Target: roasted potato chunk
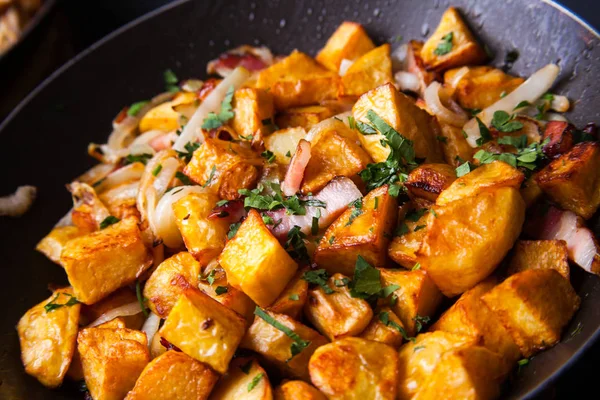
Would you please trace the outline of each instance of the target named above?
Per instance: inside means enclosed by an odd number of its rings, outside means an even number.
[[[231,200],[237,199],[241,196],[238,192],[239,189],[250,189],[255,185],[260,173],[260,169],[263,164],[263,159],[255,152],[239,144],[224,140],[207,138],[200,148],[194,152],[191,160],[184,169],[184,173],[195,182],[208,188],[218,194],[220,198]]]
[[[237,134],[247,139],[250,137],[255,138],[263,138],[269,134],[271,128],[268,121],[272,123],[274,116],[274,111],[273,96],[268,92],[264,90],[255,88],[241,88],[235,91],[232,102],[234,116],[231,123]]]
[[[309,364],[310,377],[313,384],[330,399],[395,399],[397,391],[398,359],[398,352],[388,345],[359,338],[344,338],[323,346],[317,349],[311,358]]]
[[[405,268],[412,269],[418,261],[416,253],[420,248],[427,232],[426,229],[428,216],[427,211],[421,208],[416,211],[406,214],[407,218],[400,218],[403,220],[402,224],[406,226],[404,233],[400,228],[396,233],[388,249],[388,254],[391,259]]]
[[[421,52],[421,56],[428,69],[438,71],[460,66],[480,63],[484,61],[486,57],[486,53],[476,41],[470,30],[460,15],[457,9],[453,7],[449,7],[445,12],[436,30],[425,43]]]
[[[352,61],[375,48],[373,43],[364,29],[361,25],[355,22],[344,21],[336,30],[328,40],[324,48],[321,49],[316,57],[317,61],[322,64],[330,70],[338,73],[340,64],[343,59],[351,60]]]
[[[407,181],[404,184],[412,196],[419,197],[435,202],[440,193],[449,187],[452,182],[456,180],[456,173],[454,168],[447,164],[422,164],[409,173]]]
[[[389,307],[382,307],[374,316],[369,324],[359,336],[364,339],[378,342],[386,344],[396,348],[400,347],[403,341],[403,336],[401,331],[394,326],[394,324],[404,329],[402,322]],[[389,323],[383,323],[381,315],[383,313],[387,313],[387,321],[393,322],[393,324]]]
[[[269,308],[268,306],[268,310],[279,314],[284,314],[296,319],[300,319],[305,304],[306,304],[308,297],[308,282],[301,277],[307,269],[304,269],[297,272],[295,276],[290,281],[281,294]]]
[[[334,274],[329,279],[327,284],[330,289],[327,294],[322,287],[316,287],[309,290],[308,297],[304,310],[306,318],[316,327],[318,331],[333,341],[348,336],[356,336],[366,328],[370,321],[373,315],[371,308],[368,302],[360,298],[352,297],[348,288],[346,285],[337,283],[349,279],[341,274]]]
[[[323,100],[333,99],[337,97],[340,80],[336,72],[329,71],[309,56],[295,49],[289,56],[260,72],[256,84],[256,88],[268,89],[273,96],[276,109],[280,110],[296,106],[308,105],[318,103]]]
[[[327,398],[318,390],[311,385],[305,382],[298,380],[293,381],[287,381],[274,390],[275,400],[327,400]]]
[[[441,293],[431,280],[426,272],[419,269],[411,271],[382,269],[381,274],[382,286],[396,285],[400,287],[393,292],[393,295],[397,300],[390,307],[402,322],[403,327],[409,336],[413,336],[423,329],[423,325],[433,316],[442,299]]]
[[[569,282],[554,269],[533,269],[523,271],[513,275],[487,293],[482,296],[482,300],[497,316],[519,347],[524,357],[529,357],[541,350],[554,346],[560,339],[560,333],[580,306],[580,299]]]
[[[134,387],[125,398],[125,400],[206,400],[220,376],[205,364],[196,360],[181,352],[173,351],[168,351],[151,361],[143,370]]]
[[[564,209],[571,210],[585,219],[590,219],[600,205],[600,144],[596,142],[584,142],[576,145],[572,150],[553,161],[538,173],[536,180],[541,189],[555,202]]]
[[[59,227],[53,228],[50,233],[43,238],[36,246],[36,250],[45,255],[52,261],[60,265],[60,256],[63,249],[67,242],[73,239],[84,235],[87,232],[82,232],[77,226],[63,226]]]
[[[254,316],[255,303],[244,293],[228,284],[224,272],[214,274],[214,280],[212,284],[205,280],[199,280],[199,289],[220,303],[236,312],[245,318],[247,327],[252,323]]]
[[[330,107],[319,105],[310,105],[312,106],[299,107],[287,109],[278,115],[275,120],[279,128],[289,128],[300,127],[308,131],[316,124],[323,120],[333,116],[335,114],[335,110]]]
[[[568,260],[568,252],[566,242],[562,240],[537,240],[531,241],[521,240],[516,242],[514,247],[512,256],[509,262],[508,273],[510,275],[526,270],[533,269],[556,269],[565,279],[570,280],[570,270]]]
[[[309,380],[308,361],[316,349],[327,343],[327,339],[314,330],[291,318],[289,316],[266,311],[267,315],[300,337],[302,341],[309,342],[308,346],[304,348],[298,353],[294,355],[291,350],[296,342],[285,333],[260,317],[256,317],[252,325],[248,330],[239,347],[254,351],[262,356],[269,364],[282,371],[283,375],[305,380]]]
[[[320,241],[314,257],[314,262],[331,273],[341,273],[348,276],[353,275],[357,256],[361,256],[370,264],[377,267],[383,267],[386,262],[386,251],[392,229],[395,223],[397,210],[396,199],[389,195],[387,184],[370,192],[362,199],[356,202],[331,224]]]
[[[78,348],[82,363],[85,381],[93,399],[106,400],[122,400],[134,386],[139,376],[150,360],[146,336],[143,332],[127,329],[88,328],[81,330],[77,338]]]
[[[473,171],[457,179],[445,190],[439,195],[436,201],[436,205],[441,206],[457,200],[469,197],[473,197],[484,191],[494,188],[505,187],[519,188],[524,179],[523,173],[508,164],[501,161],[495,161],[491,163],[482,165]]]
[[[21,358],[26,372],[36,378],[44,385],[52,388],[57,387],[61,384],[73,358],[78,327],[81,305],[76,302],[71,288],[65,288],[54,291],[51,297],[28,310],[19,321],[17,327],[21,349]]]
[[[245,328],[245,321],[241,316],[198,290],[194,289],[187,289],[178,299],[158,334],[190,356],[209,365],[216,371],[222,374],[226,372],[230,361],[236,349],[244,334]]]
[[[210,400],[272,400],[273,396],[272,389],[266,372],[259,364],[256,360],[247,358],[236,358],[232,363],[227,373],[219,381],[217,385],[211,394]]]
[[[173,100],[165,102],[154,107],[144,114],[139,123],[139,130],[141,133],[152,130],[160,130],[166,132],[174,131],[179,128],[182,124],[181,114],[173,109],[178,106],[190,103],[192,103],[198,99],[195,93],[185,92],[179,92],[173,99]]]
[[[365,123],[370,123],[367,117],[368,111],[372,110],[390,126],[407,139],[412,140],[416,157],[425,159],[429,163],[442,161],[441,153],[436,138],[439,134],[439,126],[434,118],[425,111],[416,106],[413,100],[407,96],[397,91],[391,83],[387,83],[365,93],[357,101],[352,110],[355,120]],[[364,135],[360,134],[359,139],[362,145],[375,162],[382,162],[386,160],[390,152],[389,147],[384,147],[380,141],[385,138],[382,134]]]
[[[520,192],[524,200],[527,207],[528,208],[537,203],[537,201],[544,195],[536,180],[537,173],[535,173],[523,182],[521,187]]]
[[[496,189],[490,189],[475,196],[456,200],[442,207],[434,207],[434,212],[428,217],[427,232],[421,248],[417,253],[419,261],[439,289],[448,297],[456,296],[471,288],[491,274],[513,245],[521,231],[525,214],[525,204],[518,190],[511,187],[501,187]]]
[[[543,134],[543,140],[550,140],[543,148],[543,151],[546,156],[551,159],[556,158],[572,149],[574,140],[573,133],[576,129],[572,124],[564,121],[551,121],[546,124]]]
[[[430,327],[430,331],[439,330],[463,335],[473,338],[477,343],[498,354],[502,357],[505,372],[509,372],[521,355],[519,349],[497,317],[481,300],[481,296],[493,288],[497,283],[496,279],[489,278],[462,294],[460,298],[441,316],[435,324]]]
[[[368,91],[389,82],[393,82],[392,69],[392,62],[390,54],[390,44],[385,44],[372,50],[358,58],[348,69],[342,77],[341,96],[359,96]]]
[[[164,261],[159,265],[146,282],[143,294],[148,300],[148,307],[161,318],[166,318],[180,295],[188,288],[198,286],[198,278],[200,271],[200,263],[193,258],[188,252],[181,252]]]
[[[306,132],[303,128],[299,127],[289,128],[279,130],[266,137],[264,140],[264,145],[266,150],[270,151],[275,155],[277,164],[288,165],[297,147],[300,140],[305,138]]]
[[[138,301],[138,300],[134,291],[128,287],[124,287],[112,293],[100,301],[90,305],[83,305],[81,309],[81,325],[89,325],[107,312],[115,308]],[[145,318],[141,310],[138,314],[134,315],[120,317],[114,320],[115,321],[119,319],[125,323],[125,327],[131,329],[139,329],[141,328]]]
[[[469,109],[477,109],[482,110],[493,104],[505,95],[511,92],[524,82],[523,78],[512,76],[499,69],[488,66],[476,66],[472,67],[462,67],[469,69],[453,87],[455,96],[459,104],[463,107]],[[446,71],[444,75],[444,82],[451,85],[456,78],[458,71],[465,72],[459,68]]]
[[[61,254],[61,263],[64,267],[75,296],[81,303],[92,304],[100,300],[119,288],[131,283],[145,271],[152,263],[152,255],[145,246],[135,218],[127,218],[104,229],[69,241],[65,246]]]
[[[223,251],[219,257],[219,263],[225,269],[229,283],[245,293],[257,304],[262,307],[266,307],[272,304],[282,292],[297,270],[297,265],[265,225],[259,213],[252,209],[232,240],[228,241]]]
[[[441,130],[440,131],[440,137],[443,137],[440,143],[444,158],[446,163],[456,167],[465,162],[471,160],[474,153],[473,147],[471,148],[463,134],[462,129],[445,123],[440,123]]]

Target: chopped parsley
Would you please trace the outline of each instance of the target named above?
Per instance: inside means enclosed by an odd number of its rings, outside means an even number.
[[[375,196],[374,203],[374,208],[372,209],[376,210],[378,209],[379,199],[378,195],[376,198]]]
[[[162,164],[157,165],[154,169],[153,168],[152,175],[156,177],[160,172],[162,169]]]
[[[60,292],[58,292],[54,298],[44,306],[44,308],[47,313],[60,308],[65,307],[69,307],[80,303],[77,299],[77,298],[72,295],[68,293]],[[58,303],[57,302],[61,294],[69,297],[68,301],[67,302],[62,304]]]
[[[127,115],[132,116],[136,116],[141,110],[144,106],[150,103],[149,101],[145,100],[143,101],[136,102],[130,105],[127,111]]]
[[[540,166],[541,161],[545,159],[545,156],[541,149],[548,143],[549,139],[547,139],[542,143],[533,143],[529,146],[518,148],[516,153],[503,153],[497,154],[488,152],[484,150],[479,150],[473,157],[478,160],[481,164],[487,164],[497,160],[505,162],[516,168],[520,167],[530,172],[534,170]],[[522,139],[507,139],[504,137],[499,139],[499,144],[507,144],[520,146],[523,142]]]
[[[140,154],[135,154],[137,155],[130,154],[125,157],[124,164],[127,165],[137,162],[142,162],[145,166],[147,163],[153,156],[152,154],[144,153]]]
[[[419,262],[418,262],[411,268],[411,272],[412,271],[420,270],[421,268],[421,266]]]
[[[121,220],[120,219],[114,216],[110,215],[104,219],[99,225],[99,226],[100,229],[104,229],[109,226],[119,222]]]
[[[252,190],[244,189],[237,190],[239,193],[245,196],[244,201],[244,207],[270,211],[285,208],[288,215],[306,215],[306,206],[312,206],[325,208],[327,204],[321,201],[312,199],[304,200],[300,200],[297,195],[284,198],[279,184],[272,182],[264,183],[269,186],[273,194],[262,194],[265,188],[263,185],[259,184],[257,188]]]
[[[145,306],[145,302],[146,300],[143,296],[140,282],[138,279],[136,282],[136,296],[139,303],[142,311],[145,317],[148,317],[149,315],[148,311]]]
[[[216,167],[217,166],[213,165],[210,172],[209,177],[206,182],[202,185],[202,188],[206,188],[209,184],[210,185],[214,177],[216,171]]]
[[[311,234],[313,235],[317,235],[319,231],[319,220],[321,216],[321,210],[319,209],[318,208],[314,216],[312,217],[311,230]]]
[[[219,200],[216,204],[217,207],[219,207],[223,206],[229,202],[228,200]]]
[[[183,173],[179,171],[177,171],[175,175],[175,177],[181,181],[184,185],[193,185],[193,183],[189,177]]]
[[[194,152],[195,151],[199,148],[201,144],[197,142],[189,142],[184,145],[184,147],[186,151],[184,152],[177,152],[179,157],[184,159],[186,162],[190,162]]]
[[[428,324],[430,321],[430,317],[428,316],[421,316],[417,314],[416,316],[411,319],[415,322],[416,331],[418,334],[422,330],[424,325]]]
[[[554,95],[550,93],[545,93],[541,98],[537,106],[536,107],[538,111],[538,114],[534,117],[539,120],[544,119],[545,115],[546,111],[550,109],[551,104],[554,99]]]
[[[240,135],[239,136],[239,137],[247,141],[252,141],[254,137],[252,134],[250,134],[246,136]]]
[[[335,237],[333,234],[329,239],[328,241],[330,245],[333,244],[334,240],[335,242]]]
[[[302,275],[302,279],[312,284],[317,285],[321,287],[325,294],[330,294],[334,293],[327,283],[329,275],[325,269],[320,269],[316,270],[311,270],[307,271]]]
[[[416,222],[420,220],[425,214],[428,210],[429,209],[423,208],[416,210],[410,212],[406,214],[405,219],[412,222]]]
[[[291,352],[291,356],[286,362],[291,360],[294,356],[298,354],[307,347],[312,343],[312,342],[303,340],[298,334],[288,327],[282,324],[268,314],[259,307],[257,306],[255,309],[254,314],[265,321],[267,323],[285,334],[293,340],[290,350]]]
[[[476,167],[467,161],[457,167],[455,171],[456,171],[456,176],[460,178],[461,177],[471,172]]]
[[[274,131],[280,130],[279,129],[279,127],[273,122],[271,118],[269,118],[261,121],[262,125],[265,126],[269,127]]]
[[[413,230],[413,232],[416,232],[424,228],[426,228],[426,225],[417,225]]]
[[[350,279],[346,277],[345,277],[341,279],[335,279],[334,281],[334,285],[337,287],[343,287],[348,285],[350,281]]]
[[[305,244],[303,239],[306,238],[306,235],[300,231],[300,227],[296,225],[288,231],[287,235],[287,239],[284,245],[284,247],[290,256],[295,259],[310,263],[310,258]]]
[[[528,365],[530,361],[530,359],[525,359],[527,358],[523,359],[522,359],[517,362],[518,366],[518,371],[520,374],[520,372],[523,367]]]
[[[297,294],[293,294],[289,296],[288,299],[294,301],[298,301],[299,299],[299,295]]]
[[[175,74],[171,69],[168,69],[164,71],[163,76],[165,84],[165,89],[170,92],[177,92],[181,89],[177,86],[178,80],[177,76]]]
[[[435,50],[434,49],[434,54],[439,56],[447,54],[452,50],[453,46],[452,42],[453,38],[453,32],[450,32],[442,37]]]
[[[383,323],[384,325],[395,329],[400,332],[402,336],[405,340],[409,340],[413,342],[417,340],[413,337],[409,337],[407,333],[403,327],[394,321],[389,318],[389,312],[384,312],[379,313],[379,321]]]
[[[261,156],[266,159],[268,163],[272,163],[274,162],[276,158],[273,152],[268,150],[261,152]]]
[[[438,135],[437,137],[436,135],[436,140],[437,140],[442,143],[446,144],[447,142],[447,138],[443,136]]]
[[[402,222],[395,231],[393,235],[399,237],[410,232],[410,231],[406,223]]]
[[[228,287],[226,286],[217,286],[215,290],[216,295],[219,295],[217,296],[224,294],[228,292]]]
[[[525,100],[524,100],[519,103],[515,107],[513,110],[514,111],[523,108],[531,106],[531,103],[529,101]]]
[[[492,140],[493,139],[488,128],[487,127],[478,117],[475,117],[478,124],[479,129],[480,133],[480,137],[476,141],[477,146],[480,146]]]
[[[413,349],[413,353],[414,353],[427,347],[425,346],[421,345],[419,346],[415,346]]]
[[[226,94],[224,99],[221,104],[221,108],[219,113],[210,112],[206,118],[205,118],[201,127],[202,129],[209,130],[218,128],[234,117],[234,114],[232,106],[232,101],[234,93],[234,88],[232,85],[228,90]]]
[[[291,158],[291,152],[288,150],[286,154],[284,155],[289,158],[290,156]]]
[[[516,114],[509,115],[507,112],[500,110],[494,112],[492,120],[491,125],[499,131],[507,133],[517,131],[523,128],[523,123],[514,120]]]
[[[200,280],[207,281],[210,286],[212,286],[215,280],[216,269],[213,269],[209,274],[205,276],[201,275],[200,278]]]
[[[264,224],[267,225],[274,225],[275,223],[274,219],[271,216],[267,215],[263,215],[262,218]]]
[[[357,129],[356,124],[355,118],[352,116],[348,116],[348,124],[351,129]]]
[[[253,390],[258,384],[260,382],[264,375],[264,373],[258,373],[247,386],[247,391],[249,392]]]
[[[350,204],[353,206],[350,216],[345,226],[350,226],[356,218],[362,214],[363,213],[362,206],[362,199],[360,198]]]
[[[236,234],[238,230],[241,225],[241,222],[236,222],[238,223],[234,223],[229,226],[229,230],[227,236],[228,239],[232,239]]]
[[[244,374],[248,375],[252,366],[253,362],[253,360],[249,360],[248,362],[241,366],[240,367],[240,368]]]

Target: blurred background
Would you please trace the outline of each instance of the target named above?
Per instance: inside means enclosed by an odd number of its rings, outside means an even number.
[[[34,27],[23,36],[23,41],[0,56],[0,123],[17,104],[42,81],[67,61],[109,33],[140,16],[174,0],[103,0],[99,1],[79,0],[44,0],[37,14],[32,17]],[[541,397],[545,399],[559,399],[576,396],[580,398],[599,398],[595,394],[595,367],[600,364],[600,343],[597,343],[578,363]],[[562,4],[584,18],[593,27],[600,29],[600,0],[561,0]],[[0,0],[0,12],[6,10],[7,5],[13,1],[31,5],[41,0]],[[0,40],[3,33],[0,24]],[[175,27],[165,27],[165,29],[178,29]]]

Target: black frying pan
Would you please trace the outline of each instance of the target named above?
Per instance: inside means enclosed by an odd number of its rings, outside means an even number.
[[[559,86],[554,90],[576,101],[570,117],[578,126],[591,121],[599,123],[600,83],[600,49],[598,35],[563,9],[541,1],[522,0],[384,1],[337,0],[333,1],[307,0],[285,1],[269,0],[252,3],[245,1],[178,1],[148,15],[109,36],[78,56],[54,74],[20,104],[0,127],[0,169],[2,176],[1,194],[12,192],[18,185],[31,184],[39,187],[39,196],[32,209],[21,219],[0,219],[1,273],[0,305],[3,309],[0,330],[0,399],[72,399],[81,397],[70,383],[56,392],[46,389],[22,370],[15,325],[24,311],[48,296],[47,283],[67,283],[62,269],[33,250],[36,243],[70,207],[70,197],[63,185],[94,164],[85,152],[89,141],[104,142],[111,128],[110,122],[123,105],[150,97],[163,89],[162,71],[170,67],[181,77],[204,77],[206,62],[228,48],[244,44],[268,44],[275,52],[288,53],[295,47],[314,54],[342,20],[354,20],[364,24],[374,40],[383,41],[403,34],[404,38],[425,38],[436,26],[443,11],[451,4],[460,7],[472,27],[495,54],[494,64],[501,65],[508,50],[518,49],[521,55],[512,68],[513,73],[527,76],[548,62],[557,62],[562,67]],[[578,358],[600,334],[600,279],[574,270],[573,283],[583,299],[581,309],[564,333],[562,344],[538,355],[507,387],[505,394],[508,398],[531,397],[538,393]],[[570,336],[577,326],[583,327],[578,335]]]

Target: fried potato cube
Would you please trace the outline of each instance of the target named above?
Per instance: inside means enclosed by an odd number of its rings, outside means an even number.
[[[150,252],[145,246],[135,218],[127,218],[104,229],[69,241],[65,246],[61,254],[60,262],[64,267],[75,296],[81,303],[92,304],[107,296],[114,291],[134,281],[152,264],[152,256]]]
[[[82,236],[85,233],[75,226],[60,226],[52,229],[49,234],[44,237],[36,246],[36,250],[43,254],[52,261],[60,265],[60,255],[66,243],[72,239]]]
[[[93,399],[104,400],[122,400],[134,386],[139,376],[150,360],[146,336],[143,332],[127,329],[108,329],[95,327],[81,330],[77,338],[78,348],[82,363],[85,381]]]
[[[482,192],[475,196],[456,200],[442,207],[434,207],[435,214],[428,216],[427,234],[417,255],[420,263],[443,294],[449,297],[456,296],[471,288],[491,274],[513,245],[521,231],[525,215],[525,204],[518,190],[511,187],[501,187]]]
[[[262,89],[252,88],[241,88],[235,91],[232,102],[234,116],[232,120],[232,126],[238,135],[246,137],[250,136],[257,137],[265,137],[270,131],[268,120],[273,121],[274,115],[274,111],[273,96],[268,92]]]
[[[302,107],[290,108],[285,110],[277,116],[275,120],[278,127],[281,128],[289,128],[300,127],[308,131],[315,125],[323,120],[331,117],[335,114],[335,110],[333,108],[321,105],[311,105]]]
[[[172,206],[175,217],[175,221],[180,231],[187,249],[202,265],[206,265],[210,261],[220,254],[225,245],[229,228],[229,224],[224,219],[218,218],[211,218],[210,216],[219,199],[217,195],[210,193],[189,193],[175,202]]]
[[[351,134],[340,131],[351,129],[342,124],[338,124],[336,130],[330,130],[321,134],[317,142],[312,145],[311,150],[311,156],[305,170],[301,188],[302,194],[315,193],[319,191],[324,187],[334,178],[338,176],[354,177],[372,161],[369,155],[355,140],[351,140]]]
[[[483,301],[498,317],[519,347],[524,357],[529,357],[538,352],[553,346],[560,341],[560,333],[578,309],[581,300],[569,282],[554,269],[533,269],[523,271],[509,277],[502,283],[481,297]]]
[[[421,52],[421,56],[428,70],[442,71],[450,68],[480,63],[484,61],[486,57],[486,53],[476,41],[470,30],[460,15],[458,10],[453,7],[449,7],[444,13],[440,22],[436,30],[425,43]]]
[[[71,362],[74,352],[81,305],[77,303],[70,305],[66,305],[72,298],[73,291],[70,287],[54,291],[51,297],[28,310],[21,318],[18,323],[17,328],[21,349],[21,358],[26,372],[36,378],[44,385],[51,388],[58,387],[62,382]],[[48,308],[55,304],[53,309]]]
[[[285,165],[289,164],[300,140],[305,138],[307,132],[301,127],[291,127],[289,128],[281,129],[264,138],[264,145],[266,150],[270,151],[275,155],[275,159],[278,164]]]
[[[152,130],[158,130],[166,132],[174,131],[182,125],[181,114],[174,109],[178,106],[193,103],[197,100],[196,94],[189,92],[179,92],[173,99],[173,100],[162,103],[154,107],[144,114],[139,123],[139,130],[141,133]]]
[[[301,277],[308,269],[304,269],[297,272],[295,276],[290,281],[281,294],[269,308],[267,309],[275,313],[287,315],[295,319],[299,319],[302,314],[302,311],[308,299],[308,282]]]
[[[285,287],[297,271],[297,265],[265,225],[259,213],[255,210],[251,210],[232,240],[228,241],[218,260],[221,266],[225,269],[229,284],[244,292],[257,304],[262,307],[266,307],[272,304],[283,291]]]
[[[442,191],[448,188],[452,182],[456,181],[456,173],[454,168],[447,164],[422,164],[409,173],[407,181],[404,184],[407,188],[410,194],[415,197],[421,197],[434,202]]]
[[[508,274],[512,275],[525,270],[534,269],[556,269],[565,279],[570,280],[570,270],[568,260],[568,252],[566,242],[562,240],[535,240],[531,241],[521,240],[516,242],[510,262],[509,260]]]
[[[386,324],[380,319],[381,313],[387,313],[388,320],[401,327],[404,329],[403,323],[389,307],[382,307],[374,316],[369,324],[359,336],[364,339],[383,343],[391,346],[395,348],[399,348],[403,341],[402,333],[395,327],[390,324]]]
[[[392,400],[396,398],[398,379],[398,352],[388,345],[359,338],[344,338],[318,348],[310,359],[309,365],[310,377],[313,384],[330,399],[387,399]]]
[[[138,301],[137,297],[134,291],[128,287],[124,287],[115,291],[100,301],[90,305],[83,305],[81,311],[81,325],[89,325],[107,312],[115,308]],[[125,325],[124,327],[131,329],[140,329],[145,319],[145,318],[141,310],[138,314],[120,317],[124,321]]]
[[[446,163],[456,167],[465,162],[471,160],[474,153],[473,147],[471,148],[463,134],[462,129],[445,123],[440,123],[441,130],[439,136],[444,138],[440,143],[444,158]]]
[[[237,143],[217,139],[207,138],[200,148],[194,152],[191,160],[184,169],[184,173],[195,182],[208,188],[218,194],[220,198],[231,200],[237,199],[241,196],[238,192],[239,189],[251,189],[258,179],[263,161],[259,154]]]
[[[294,50],[290,55],[260,72],[256,84],[256,88],[268,89],[273,96],[276,110],[280,110],[292,107],[314,104],[324,100],[337,98],[340,79],[337,72],[329,71],[309,56],[304,53]]]
[[[392,73],[392,62],[390,54],[390,44],[385,44],[372,50],[358,58],[348,69],[342,77],[341,96],[359,96],[368,91],[386,83],[394,81]]]
[[[387,83],[363,94],[354,105],[352,110],[355,120],[365,123],[370,123],[367,117],[368,111],[372,110],[390,126],[407,139],[412,140],[416,157],[426,159],[426,162],[442,162],[442,156],[436,138],[439,134],[439,126],[434,118],[425,111],[419,108],[411,98],[397,91],[393,84]],[[364,135],[360,134],[358,139],[375,162],[382,162],[386,160],[390,152],[389,147],[384,147],[380,141],[385,138],[382,134]]]
[[[345,285],[338,286],[337,282],[341,282],[344,280],[350,280],[341,274],[334,274],[329,279],[327,283],[332,292],[328,294],[319,286],[309,290],[308,297],[304,310],[306,317],[317,330],[332,341],[348,336],[356,336],[362,332],[368,325],[373,315],[370,305],[364,299],[352,297],[347,286]]]
[[[143,293],[144,297],[148,299],[148,307],[161,318],[166,318],[179,297],[186,289],[198,286],[198,278],[200,271],[200,264],[189,252],[180,252],[162,262],[154,271],[146,282]]]
[[[210,400],[273,400],[273,394],[270,382],[266,372],[254,358],[236,358],[232,362],[228,371],[219,381],[210,396]]]
[[[430,327],[429,331],[444,331],[472,337],[477,343],[498,354],[502,357],[505,372],[509,372],[521,355],[519,349],[506,330],[495,315],[481,300],[481,296],[490,291],[497,283],[497,279],[489,278],[462,294],[460,298]]]
[[[477,109],[482,110],[493,104],[505,95],[511,92],[524,82],[523,78],[512,76],[499,69],[488,66],[471,66],[462,68],[468,68],[468,72],[462,76],[457,84],[453,87],[455,96],[459,104],[463,107],[469,109]],[[451,84],[455,78],[460,68],[455,68],[445,72],[444,77],[445,84]]]
[[[419,269],[411,271],[386,269],[381,269],[381,274],[382,286],[396,285],[400,287],[394,291],[393,294],[397,300],[390,307],[402,322],[403,327],[409,336],[414,336],[429,318],[433,316],[442,299],[441,293],[425,271]]]
[[[350,207],[328,227],[315,252],[314,260],[321,268],[325,268],[329,273],[339,273],[349,276],[353,275],[357,258],[360,254],[369,264],[378,267],[383,267],[386,262],[386,251],[394,224],[395,226],[397,208],[396,199],[389,194],[387,184],[371,191],[361,201]]]
[[[416,222],[402,218],[408,232],[394,237],[388,249],[388,254],[391,259],[405,268],[412,269],[416,264],[418,262],[416,253],[420,248],[428,230],[424,229],[427,225],[428,213],[423,213]]]
[[[134,387],[125,398],[125,400],[204,400],[208,399],[212,389],[219,378],[218,374],[210,369],[207,365],[192,358],[182,352],[168,351],[151,361],[143,370]]]
[[[520,192],[524,200],[527,207],[528,208],[537,203],[538,200],[543,196],[543,192],[536,180],[537,173],[535,173],[525,180],[521,187]]]
[[[600,144],[596,142],[584,142],[576,145],[572,150],[553,161],[538,173],[536,180],[541,189],[555,202],[562,208],[576,213],[585,219],[590,219],[600,205]]]
[[[409,341],[400,348],[398,362],[398,398],[404,400],[411,399],[431,374],[435,367],[440,361],[444,353],[450,350],[460,348],[464,346],[473,345],[476,343],[475,339],[462,335],[439,331],[428,333],[423,333],[417,336],[415,341]]]
[[[322,48],[316,56],[316,60],[330,70],[338,73],[340,64],[343,59],[354,60],[365,54],[375,48],[373,43],[364,29],[361,25],[355,22],[344,21],[336,30],[328,40],[324,48]]]
[[[543,151],[546,156],[551,159],[556,158],[572,149],[574,140],[573,133],[576,129],[573,125],[565,121],[549,121],[544,128],[543,136],[543,140],[550,140],[543,148]]]
[[[245,320],[234,311],[224,306],[204,293],[194,289],[187,289],[178,299],[159,332],[161,336],[190,356],[209,365],[216,371],[222,374],[226,372],[230,361],[236,349],[244,334],[245,328]]]
[[[270,311],[265,312],[279,323],[291,330],[303,340],[311,343],[296,355],[292,355],[291,348],[295,341],[282,331],[268,323],[260,317],[256,317],[253,323],[246,333],[239,347],[254,351],[259,354],[270,364],[279,370],[286,376],[307,380],[309,379],[308,364],[309,359],[316,349],[327,343],[327,339],[314,330],[308,327],[286,315],[274,313]]]
[[[477,346],[468,346],[445,352],[429,376],[412,399],[416,400],[437,399],[497,399],[500,394],[500,385],[504,376],[502,361],[498,355],[483,347]]]
[[[227,280],[224,272],[215,274],[214,281],[212,285],[208,282],[204,280],[200,280],[198,285],[199,289],[215,300],[239,314],[245,318],[247,327],[251,324],[254,318],[254,312],[256,305],[246,294],[227,283]],[[226,288],[225,292],[220,288]]]
[[[287,381],[274,390],[274,400],[327,400],[327,398],[318,390],[308,383],[298,380],[291,381]]]

